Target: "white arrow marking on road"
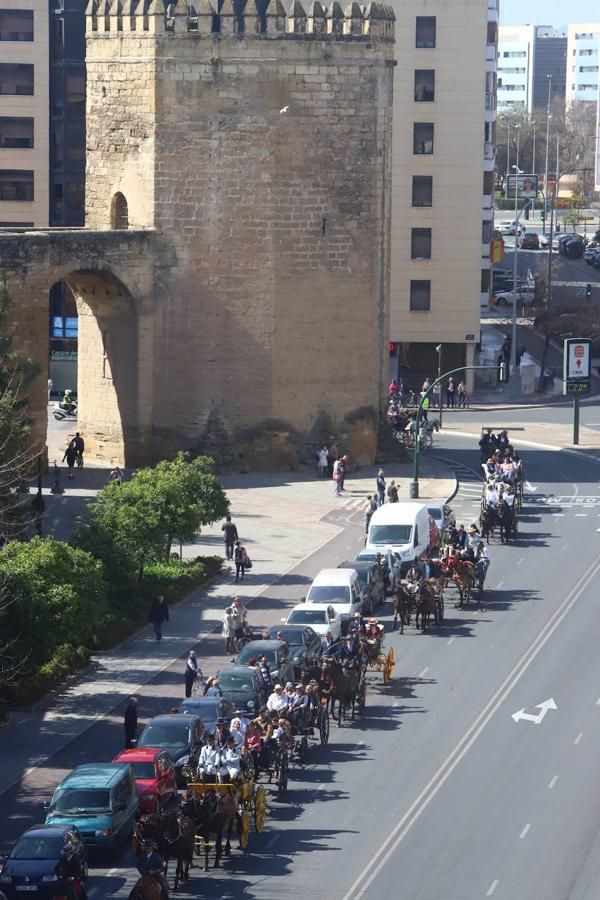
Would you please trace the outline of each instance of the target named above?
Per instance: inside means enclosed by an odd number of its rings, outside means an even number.
[[[522,720],[530,721],[537,725],[539,725],[543,720],[548,710],[552,709],[556,710],[557,706],[554,700],[552,698],[534,707],[541,710],[537,715],[527,714],[524,708],[513,714],[512,717],[515,722]]]
[[[525,488],[529,491],[534,492],[537,490],[537,486],[533,486],[530,482],[526,480],[525,483]]]

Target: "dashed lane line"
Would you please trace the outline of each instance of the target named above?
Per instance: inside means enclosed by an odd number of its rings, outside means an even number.
[[[491,896],[494,894],[497,887],[499,883],[499,879],[494,879],[491,884],[486,893],[486,896]]]
[[[580,742],[583,737],[583,733],[582,732],[578,734],[574,742],[574,745],[577,746]]]
[[[555,775],[550,782],[548,786],[548,789],[553,789],[553,788],[556,784],[559,778],[559,775]]]
[[[519,836],[519,839],[524,839],[531,827],[531,823],[527,823],[524,827],[522,831]]]

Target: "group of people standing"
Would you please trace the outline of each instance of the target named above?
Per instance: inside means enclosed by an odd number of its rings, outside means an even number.
[[[223,533],[225,546],[226,559],[234,562],[235,568],[235,581],[243,580],[246,571],[252,569],[252,562],[245,547],[241,543],[236,525],[232,521],[231,516],[227,514],[226,521],[220,526]]]

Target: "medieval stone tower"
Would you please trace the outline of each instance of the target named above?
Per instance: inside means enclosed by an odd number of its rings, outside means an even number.
[[[162,1],[92,0],[87,11],[87,227],[102,229],[117,225],[153,229],[164,239],[155,255],[152,311],[138,325],[153,332],[142,353],[152,354],[151,381],[139,402],[148,404],[141,441],[153,456],[181,447],[205,447],[223,456],[229,443],[256,464],[286,464],[320,426],[344,433],[352,451],[364,459],[372,458],[386,344],[391,113],[393,65],[393,14],[388,6],[351,4],[344,12],[336,0],[326,10],[315,0],[308,12],[295,0],[287,13],[279,0],[247,3],[244,10],[225,0],[219,9],[207,0],[194,7],[181,0],[165,9]],[[97,317],[82,317],[81,345],[101,363],[102,348]],[[80,394],[98,375],[82,356]]]

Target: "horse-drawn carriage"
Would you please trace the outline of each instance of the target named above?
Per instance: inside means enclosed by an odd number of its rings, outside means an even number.
[[[365,662],[365,672],[369,667],[379,673],[383,673],[383,683],[386,685],[390,683],[393,675],[394,667],[394,652],[392,647],[386,653],[384,650],[384,627],[379,623],[374,623],[375,627],[371,629],[368,625],[365,633],[361,635],[360,642],[361,654]]]
[[[444,588],[446,581],[446,577],[443,571],[439,571],[429,578],[421,578],[418,582],[410,583],[398,582],[395,591],[393,630],[397,627],[398,619],[400,623],[400,633],[404,634],[404,626],[410,624],[413,611],[415,615],[415,626],[425,632],[432,618],[436,626],[442,624],[445,612],[444,601]]]
[[[206,806],[213,811],[214,817],[218,816],[220,807],[224,811],[222,831],[232,818],[237,822],[240,849],[244,850],[248,847],[252,820],[257,833],[261,833],[265,825],[267,809],[266,792],[264,786],[256,784],[251,775],[251,770],[246,770],[239,780],[226,783],[189,782],[186,797],[188,802],[196,803],[198,808]],[[195,852],[199,855],[204,851],[207,868],[210,845],[208,841],[209,829],[203,833],[201,829],[196,835]],[[217,832],[217,861],[220,854],[220,836],[217,829],[213,829]],[[230,830],[228,830],[226,854],[229,850]]]

